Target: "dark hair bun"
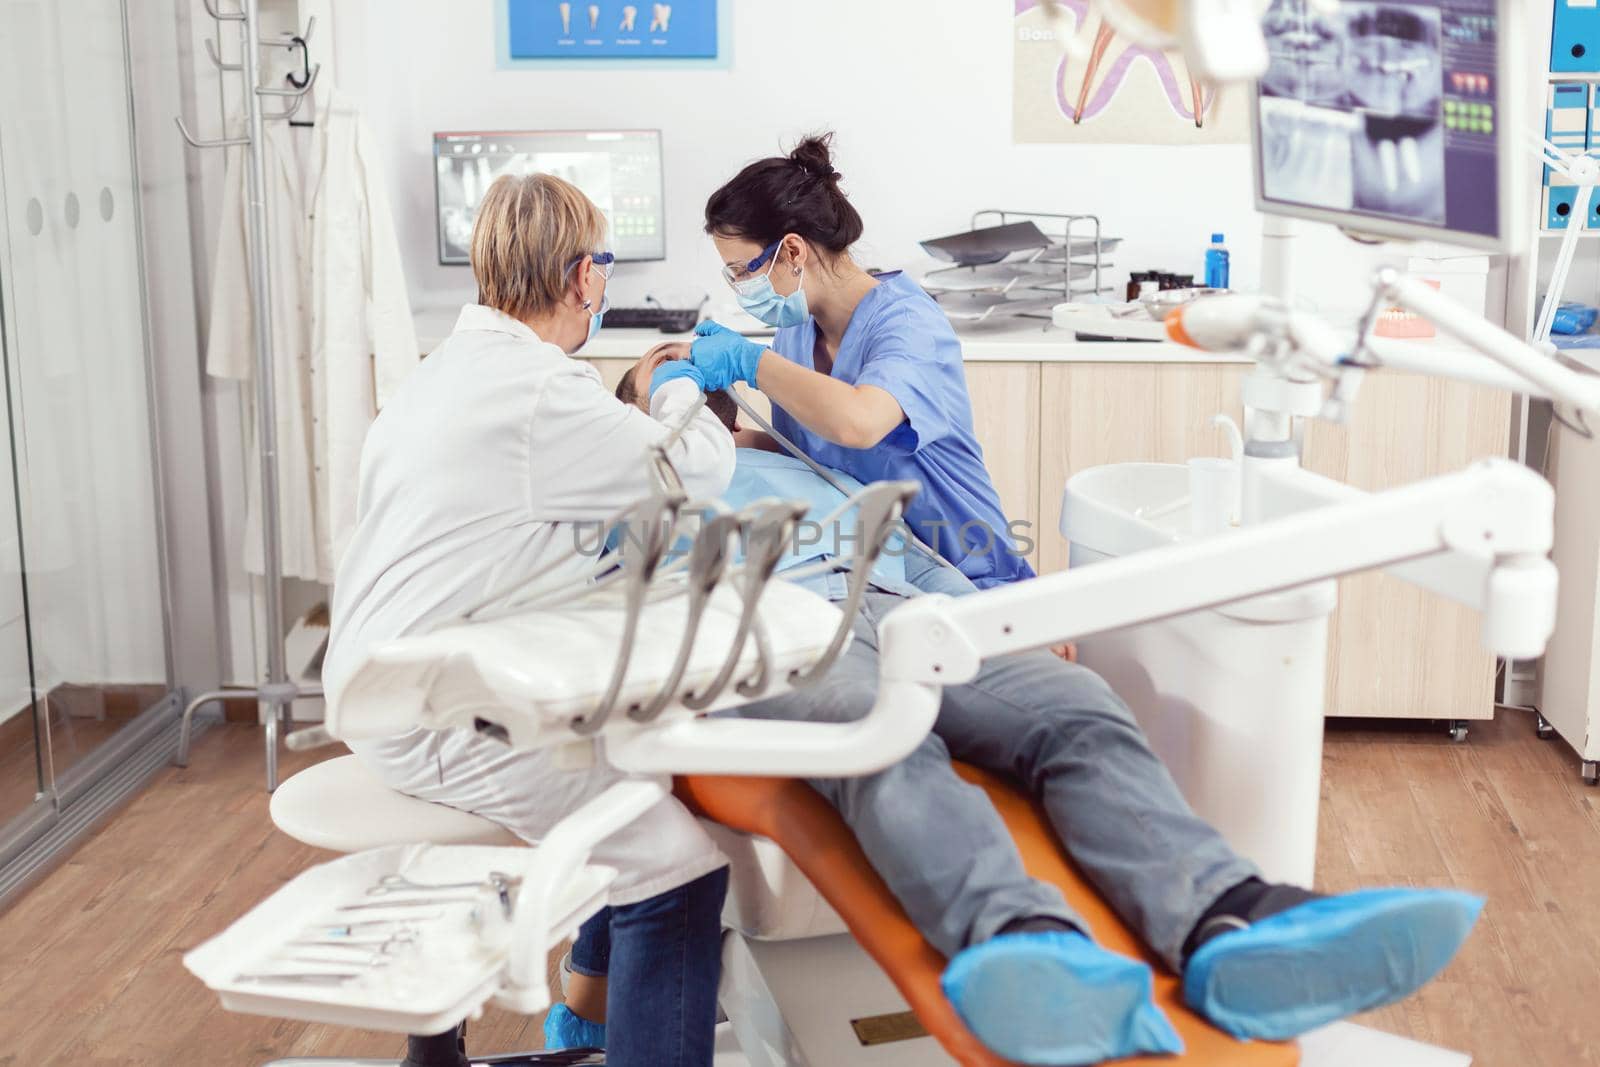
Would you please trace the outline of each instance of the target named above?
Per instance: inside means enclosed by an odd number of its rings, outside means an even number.
[[[832,182],[838,182],[842,176],[834,170],[831,155],[832,133],[812,135],[805,138],[791,151],[788,158],[810,177]]]
[[[792,233],[831,253],[842,254],[861,237],[864,228],[861,218],[838,185],[842,176],[832,168],[831,132],[806,136],[787,156],[772,156],[749,164],[708,198],[705,214],[707,234],[745,237],[763,246]]]

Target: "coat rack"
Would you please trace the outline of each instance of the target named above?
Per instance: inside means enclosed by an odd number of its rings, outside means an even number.
[[[239,0],[239,11],[220,11],[215,0],[201,0],[208,15],[219,25],[235,23],[240,35],[240,63],[224,63],[212,39],[205,40],[206,53],[221,72],[241,72],[244,84],[242,136],[208,140],[194,138],[179,116],[174,122],[188,144],[198,149],[243,148],[246,180],[246,246],[253,312],[257,434],[260,450],[261,514],[263,541],[267,661],[264,681],[253,687],[227,687],[198,694],[183,711],[176,763],[187,767],[194,713],[205,704],[232,698],[253,698],[265,706],[265,755],[268,792],[277,789],[278,732],[289,722],[288,711],[297,697],[322,695],[320,687],[302,687],[287,675],[284,632],[274,357],[271,333],[271,300],[267,240],[268,228],[264,158],[264,122],[291,120],[315,85],[321,64],[310,66],[306,45],[316,26],[311,18],[304,33],[280,39],[262,40],[258,28],[258,0]],[[299,48],[304,75],[283,88],[259,86],[259,50],[276,47]],[[282,108],[263,115],[262,101],[272,97],[284,101]]]

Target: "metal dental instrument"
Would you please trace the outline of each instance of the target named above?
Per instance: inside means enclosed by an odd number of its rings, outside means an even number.
[[[403,908],[410,908],[468,903],[478,903],[482,898],[478,896],[459,896],[451,897],[427,896],[420,899],[386,900],[368,903],[343,905],[334,910],[342,913],[346,912]],[[485,884],[484,889],[491,888]]]
[[[502,885],[513,889],[521,884],[522,878],[507,875],[503,872],[491,871],[485,880],[459,883],[441,884],[417,883],[398,873],[383,876],[378,883],[367,890],[367,896],[379,896],[392,893],[474,889],[481,888],[500,889]]]
[[[395,961],[396,957],[385,951],[370,950],[363,953],[353,955],[330,952],[326,957],[315,952],[297,953],[278,957],[276,962],[307,966],[362,966],[370,970],[377,970],[385,968]]]
[[[758,614],[752,622],[751,635],[756,648],[757,658],[757,665],[755,674],[736,683],[735,690],[739,695],[752,699],[761,696],[766,690],[770,680],[770,668],[772,660],[771,649],[763,619]]]
[[[684,695],[682,703],[695,711],[706,710],[726,686],[738,665],[764,590],[793,535],[796,525],[806,512],[805,504],[793,501],[769,500],[750,505],[757,515],[749,522],[745,563],[741,571],[743,582],[743,603],[735,634],[728,654],[715,679],[702,692]]]
[[[871,577],[871,571],[898,522],[905,507],[920,489],[919,483],[908,481],[873,483],[854,498],[857,502],[859,530],[864,540],[852,564],[849,591],[840,622],[826,651],[807,670],[790,672],[789,683],[797,688],[812,684],[824,676],[843,650]]]
[[[327,973],[309,972],[304,973],[270,974],[244,974],[236,976],[235,982],[304,984],[315,985],[340,985],[363,978],[363,973]]]
[[[813,459],[790,440],[774,428],[771,423],[749,405],[731,386],[723,392],[733,399],[740,410],[751,418],[756,425],[770,436],[792,456],[802,461],[816,474],[847,499],[853,496],[853,492],[839,481],[833,472]],[[944,566],[954,566],[942,556],[915,536],[915,532],[907,528],[904,533],[907,543],[932,561]]]
[[[386,919],[358,920],[347,923],[315,927],[308,933],[327,937],[356,937],[356,929],[395,927],[400,928],[399,932],[414,936],[418,933],[414,923],[431,921],[440,917],[445,913],[436,911],[428,914],[399,919]]]
[[[626,605],[621,644],[605,694],[592,713],[574,718],[570,728],[580,736],[589,736],[599,732],[615,708],[631,660],[638,628],[652,578],[671,544],[678,511],[686,498],[680,481],[667,499],[649,502],[656,508],[653,514],[646,510],[647,519],[642,536],[635,541],[625,537],[621,552],[625,570]],[[677,476],[663,450],[657,450],[654,458],[659,461],[658,469],[676,481]],[[637,545],[637,557],[630,556],[630,545]]]
[[[665,683],[647,705],[630,710],[629,717],[639,723],[652,722],[675,696],[691,656],[706,605],[722,578],[733,555],[735,542],[749,516],[745,512],[733,513],[724,511],[703,522],[687,557],[687,616],[676,657]]]
[[[346,938],[306,939],[296,940],[288,943],[290,947],[357,951],[380,954],[389,954],[418,943],[414,932],[407,932],[403,935],[397,935],[380,939]]]

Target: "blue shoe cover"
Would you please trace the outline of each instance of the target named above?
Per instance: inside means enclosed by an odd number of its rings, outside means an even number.
[[[942,989],[972,1033],[994,1053],[1018,1063],[1067,1067],[1146,1053],[1178,1053],[1184,1049],[1180,1038],[1152,999],[1152,975],[1147,965],[1104,950],[1079,933],[1049,931],[1003,935],[964,950],[950,961],[942,977]]]
[[[1186,1002],[1220,1028],[1237,1037],[1284,1040],[1348,1016],[1405,998],[1436,975],[1459,950],[1483,906],[1483,898],[1456,891],[1396,888],[1367,890],[1313,900],[1206,941],[1185,967],[1183,990]]]
[[[581,1048],[603,1049],[605,1045],[606,1025],[591,1022],[576,1015],[564,1004],[557,1003],[550,1008],[544,1023],[545,1049],[550,1050]]]

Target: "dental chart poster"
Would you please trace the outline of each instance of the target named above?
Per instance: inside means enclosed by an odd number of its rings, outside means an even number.
[[[720,58],[723,30],[718,0],[676,0],[666,3],[613,0],[503,0],[501,63],[516,66],[567,61],[596,61],[604,65],[625,65],[627,61],[714,61]]]
[[[1248,142],[1248,88],[1236,85],[1221,92],[1192,80],[1180,53],[1139,46],[1116,33],[1085,0],[1057,0],[1053,7],[1037,0],[1014,0],[1013,139],[1017,144],[1072,143],[1186,145]]]

